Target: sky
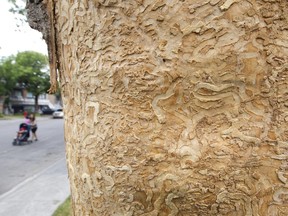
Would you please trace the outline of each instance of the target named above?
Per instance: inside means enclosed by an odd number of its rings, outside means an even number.
[[[28,23],[24,22],[20,22],[16,20],[16,15],[8,11],[11,6],[7,0],[0,0],[0,58],[5,57],[12,55],[16,55],[18,52],[27,51],[35,51],[47,55],[47,47],[45,42],[42,38],[42,34],[39,32],[29,27]],[[22,25],[17,28],[17,23]]]

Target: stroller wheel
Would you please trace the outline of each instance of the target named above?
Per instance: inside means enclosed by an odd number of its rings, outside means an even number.
[[[12,143],[12,145],[17,145],[18,143],[17,139],[14,139]]]

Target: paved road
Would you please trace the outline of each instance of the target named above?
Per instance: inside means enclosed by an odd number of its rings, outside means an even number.
[[[66,168],[63,123],[63,119],[53,119],[45,117],[41,117],[37,119],[39,129],[37,133],[39,141],[27,145],[19,146],[13,146],[12,141],[15,136],[21,122],[19,119],[13,120],[0,120],[0,216],[4,215],[15,216],[51,216],[54,211],[67,197],[70,194]]]
[[[1,120],[0,123],[0,189],[0,195],[8,191],[17,185],[48,167],[57,161],[65,158],[65,153],[63,125],[63,119],[39,118],[37,121],[39,126],[37,133],[39,140],[28,145],[20,146],[13,146],[12,142],[21,121],[20,119],[14,120]]]

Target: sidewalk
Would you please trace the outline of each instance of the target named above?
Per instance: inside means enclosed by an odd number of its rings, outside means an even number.
[[[38,174],[26,180],[12,189],[6,193],[0,196],[0,216],[51,216],[57,208],[70,194],[68,176],[66,167],[66,163],[65,159],[61,159],[56,162]]]

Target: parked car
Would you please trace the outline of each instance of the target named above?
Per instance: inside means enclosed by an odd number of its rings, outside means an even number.
[[[54,111],[55,113],[55,109],[51,109],[50,107],[46,106],[42,107],[42,108],[40,112],[42,115],[49,115],[53,114]]]
[[[54,119],[55,118],[63,118],[64,116],[64,114],[63,109],[58,109],[54,111],[52,115]]]

